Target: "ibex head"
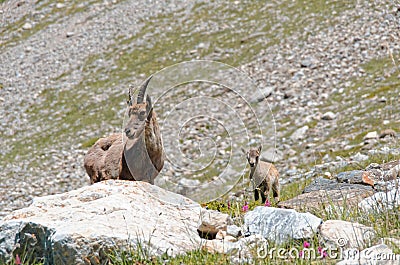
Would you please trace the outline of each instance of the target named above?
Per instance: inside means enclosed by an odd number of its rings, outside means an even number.
[[[261,145],[257,148],[250,148],[250,149],[247,153],[247,158],[248,162],[252,168],[253,167],[256,166],[259,160],[260,155],[261,153],[261,149],[262,149]]]
[[[129,97],[128,104],[129,108],[128,112],[129,120],[127,124],[124,129],[125,134],[129,139],[133,139],[139,137],[143,131],[145,124],[151,120],[153,113],[153,109],[151,99],[148,94],[146,98],[146,102],[144,102],[144,97],[148,84],[153,76],[150,76],[144,83],[140,88],[137,96],[136,103],[134,103],[133,93],[129,90]]]

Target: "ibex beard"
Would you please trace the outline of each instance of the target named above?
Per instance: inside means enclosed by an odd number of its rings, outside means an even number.
[[[152,77],[149,77],[140,88],[136,101],[132,97],[133,93],[129,90],[128,113],[129,119],[124,129],[123,134],[113,134],[105,138],[100,138],[89,150],[84,159],[84,166],[92,184],[103,180],[112,179],[117,179],[137,181],[145,181],[154,184],[154,180],[163,167],[165,158],[160,131],[158,125],[156,112],[154,111],[151,99],[149,95],[144,99],[145,91]]]

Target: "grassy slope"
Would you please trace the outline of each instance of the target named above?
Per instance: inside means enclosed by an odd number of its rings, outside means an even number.
[[[237,66],[253,60],[264,47],[277,43],[282,38],[299,30],[299,13],[302,18],[302,29],[307,22],[307,15],[313,12],[318,13],[321,18],[332,10],[340,11],[344,6],[319,0],[307,1],[295,0],[297,1],[280,1],[280,7],[290,19],[274,32],[269,31],[276,22],[271,15],[262,27],[256,28],[254,23],[263,18],[266,11],[260,2],[251,2],[244,5],[242,10],[238,11],[233,4],[223,7],[224,17],[219,17],[216,11],[209,12],[205,5],[194,6],[188,20],[184,22],[184,27],[180,26],[175,15],[169,14],[154,18],[139,34],[130,38],[117,40],[118,44],[108,54],[99,54],[87,59],[84,69],[86,79],[72,90],[59,93],[51,88],[42,94],[43,105],[35,106],[29,112],[33,123],[45,118],[49,121],[48,114],[40,111],[46,109],[53,113],[55,106],[66,110],[49,116],[53,117],[51,123],[55,130],[35,135],[30,139],[22,139],[16,142],[13,151],[0,159],[4,163],[12,162],[17,155],[30,154],[26,146],[33,146],[37,150],[58,143],[67,137],[72,137],[83,127],[96,126],[96,120],[102,119],[112,124],[119,121],[113,108],[124,100],[123,95],[112,96],[108,104],[101,109],[93,105],[86,105],[85,113],[95,113],[94,116],[86,116],[79,106],[89,99],[83,95],[72,103],[68,99],[73,98],[82,87],[98,92],[104,87],[127,80],[134,74],[148,74],[165,66],[184,60],[192,59],[194,56],[189,52],[205,39],[210,43],[209,47],[200,50],[196,56],[203,58],[211,54],[216,50],[232,50],[236,52],[221,54],[218,60]],[[366,79],[355,80],[355,86],[346,91],[344,95],[337,95],[332,99],[343,104],[343,112],[357,105],[357,99],[366,94],[371,98],[399,94],[399,81],[394,76],[383,81],[372,81],[391,65],[390,59],[377,59],[363,66],[370,76]],[[400,119],[393,119],[391,111],[376,112],[377,105],[364,109],[359,109],[353,114],[363,118],[355,122],[356,130],[348,130],[346,126],[353,121],[351,117],[343,117],[337,129],[331,134],[331,138],[345,137],[352,135],[351,143],[359,144],[366,127],[378,130],[386,128],[399,128]],[[392,231],[398,231],[400,227],[399,222],[393,222],[393,214],[398,216],[398,211],[381,216],[375,215],[366,216],[356,212],[350,214],[344,219],[352,221],[356,220],[368,224],[373,224],[381,236],[391,235]],[[139,38],[145,38],[151,45],[125,51],[116,61],[116,68],[107,72],[109,79],[100,80],[99,74],[106,69],[98,69],[94,66],[98,57],[108,60],[123,47]],[[200,263],[217,264],[226,264],[227,260],[225,255],[214,255],[199,251],[168,260],[172,264],[196,264]],[[219,22],[223,21],[232,21],[232,27],[208,34],[194,31],[196,23],[210,21]],[[242,215],[241,208],[243,202],[234,205],[228,210],[225,202],[210,204],[209,207],[228,212],[233,216]],[[297,195],[306,182],[284,186],[282,193],[287,198]],[[13,41],[22,41],[55,21],[45,21],[30,33],[23,36],[4,45],[12,45]],[[140,264],[163,261],[139,256],[134,251],[133,258]],[[168,29],[154,34],[150,37],[146,37],[146,33],[154,31],[160,24],[172,26]],[[357,147],[345,152],[335,151],[337,155],[347,156],[359,151]],[[84,147],[89,146],[96,139],[88,139],[81,142]],[[119,261],[116,257],[113,264],[127,264],[128,257]],[[20,27],[21,21],[9,27],[8,31]],[[291,245],[300,249],[302,242],[292,242]],[[380,121],[387,118],[391,123],[384,126]],[[231,28],[243,27],[240,32],[233,32]],[[387,102],[377,108],[384,108],[393,103]],[[318,242],[316,238],[312,242],[313,246],[317,246]],[[82,11],[70,9],[69,14]],[[239,17],[246,19],[237,25]],[[251,202],[250,209],[257,205]],[[375,158],[378,162],[383,159]],[[369,115],[373,112],[378,115]],[[363,130],[356,129],[361,126]]]

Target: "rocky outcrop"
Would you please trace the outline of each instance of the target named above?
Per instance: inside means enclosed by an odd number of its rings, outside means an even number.
[[[280,202],[277,206],[285,208],[294,209],[298,211],[307,211],[311,212],[325,210],[335,210],[349,209],[361,207],[365,210],[370,210],[385,207],[390,209],[400,204],[400,200],[396,190],[400,175],[400,161],[397,160],[382,164],[372,163],[363,170],[358,170],[346,171],[338,173],[335,179],[329,179],[322,177],[318,177],[307,186],[300,195],[288,200]]]
[[[280,202],[278,205],[283,208],[294,209],[298,211],[319,212],[324,209],[339,209],[353,207],[357,207],[358,203],[368,196],[373,194],[372,190],[369,191],[364,189],[349,189],[347,190],[324,190],[314,191],[307,193],[301,194],[293,198],[286,201]]]
[[[228,217],[217,212],[210,213],[195,202],[180,195],[169,192],[148,183],[114,180],[109,180],[66,193],[37,198],[30,207],[16,211],[4,218],[0,223],[0,261],[6,261],[17,254],[21,255],[26,248],[30,251],[29,255],[36,261],[41,261],[47,264],[100,264],[104,263],[110,250],[115,248],[127,250],[139,245],[151,255],[159,255],[166,253],[173,255],[200,248],[204,240],[199,235],[198,230],[201,226],[203,233],[214,232],[219,229],[226,229],[228,222]],[[207,222],[203,224],[201,219],[210,215],[214,218],[212,222],[207,218]],[[223,220],[222,225],[216,220]]]
[[[298,239],[311,238],[316,232],[318,227],[322,221],[321,219],[309,213],[299,213],[294,210],[259,206],[254,209],[254,210],[247,213],[244,218],[244,222],[243,231],[245,235],[256,234],[261,234],[266,239],[274,242],[278,244],[281,244],[292,239]]]
[[[374,192],[371,186],[357,184],[339,183],[336,181],[320,177],[316,179],[308,186],[304,189],[303,193],[291,199],[279,203],[278,206],[285,208],[294,209],[298,211],[307,211],[311,212],[320,211],[321,209],[336,208],[342,208],[355,206],[366,197],[371,196]]]

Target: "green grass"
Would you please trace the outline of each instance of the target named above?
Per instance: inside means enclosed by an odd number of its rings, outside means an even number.
[[[142,28],[132,36],[115,36],[115,43],[104,52],[86,57],[82,70],[83,80],[70,90],[60,92],[56,89],[48,89],[40,95],[41,103],[33,106],[27,111],[29,124],[47,124],[46,130],[29,137],[16,137],[12,150],[0,157],[0,165],[4,163],[13,163],[17,157],[23,159],[33,155],[38,156],[33,166],[39,166],[47,158],[36,155],[46,148],[56,148],[66,141],[86,148],[97,138],[108,132],[103,131],[91,139],[83,139],[79,132],[84,128],[98,128],[101,121],[118,127],[122,122],[115,111],[125,99],[125,95],[110,95],[109,99],[99,106],[87,102],[93,102],[92,95],[103,93],[106,88],[123,84],[126,88],[135,75],[152,73],[172,64],[186,60],[211,58],[235,66],[242,65],[256,58],[267,47],[278,43],[283,39],[293,33],[301,30],[314,19],[325,23],[324,15],[330,14],[333,9],[339,13],[345,8],[335,2],[326,3],[319,0],[308,2],[299,0],[295,1],[284,1],[278,4],[278,8],[285,12],[289,19],[277,29],[271,30],[271,26],[280,22],[276,16],[263,2],[251,1],[236,5],[233,0],[227,4],[220,5],[221,9],[210,10],[203,4],[193,5],[189,16],[182,21],[178,14],[189,12],[182,9],[173,14],[163,14],[151,18],[149,22],[144,23]],[[50,13],[30,30],[22,32],[2,44],[4,48],[27,39],[46,28],[51,24],[56,23],[60,16],[69,16],[83,11],[78,0],[62,9],[53,8]],[[195,27],[200,23],[219,23],[227,26],[216,31],[200,30]],[[23,18],[1,30],[2,34],[15,31],[23,26],[27,18]],[[100,68],[97,63],[99,58],[116,67]],[[72,72],[68,70],[54,79],[58,81],[68,77]],[[50,2],[38,2],[37,9],[49,8]],[[303,18],[302,27],[298,27],[298,13]],[[143,40],[146,45],[136,46],[136,40]],[[199,43],[207,42],[205,48],[198,48]],[[165,26],[165,30],[157,30],[161,26]],[[313,19],[308,14],[315,14]],[[84,88],[89,93],[82,93]],[[270,18],[264,19],[267,13]],[[196,50],[194,54],[189,51]],[[89,3],[99,2],[96,0]],[[214,51],[224,51],[219,53]]]
[[[144,264],[150,264],[161,265],[165,264],[178,265],[184,264],[188,265],[207,264],[229,264],[229,260],[227,255],[221,254],[213,254],[208,252],[204,250],[196,250],[188,252],[183,255],[178,255],[174,257],[170,257],[166,255],[159,257],[144,255],[139,251],[132,250],[134,251],[122,252],[112,252],[110,255],[110,260],[109,264],[112,265]]]

